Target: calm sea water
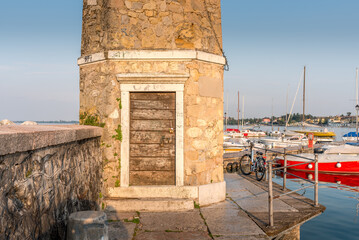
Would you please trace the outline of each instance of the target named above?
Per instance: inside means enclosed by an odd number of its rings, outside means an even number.
[[[301,230],[301,239],[306,240],[313,240],[324,239],[328,240],[335,239],[359,239],[359,215],[358,217],[359,209],[359,176],[351,180],[357,183],[349,185],[358,185],[356,186],[350,186],[340,183],[342,179],[338,175],[335,179],[337,183],[330,183],[321,181],[319,185],[319,202],[326,207],[325,212],[302,225]],[[288,180],[287,184],[288,188],[293,190],[302,187],[303,181],[301,180]],[[299,193],[313,200],[313,189],[309,188],[300,192]],[[283,179],[277,175],[274,181],[281,185]]]

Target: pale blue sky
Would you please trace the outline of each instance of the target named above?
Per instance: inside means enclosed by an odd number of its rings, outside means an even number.
[[[230,64],[230,71],[225,73],[225,91],[229,96],[229,115],[236,116],[236,90],[245,96],[245,117],[261,117],[271,115],[272,97],[274,101],[274,115],[285,114],[285,101],[288,84],[290,84],[290,101],[292,101],[304,65],[307,65],[307,112],[316,115],[334,115],[354,111],[355,85],[355,67],[359,66],[359,0],[305,0],[299,1],[277,0],[222,0],[222,16],[224,48]],[[73,120],[78,118],[79,102],[78,98],[79,92],[78,87],[79,75],[76,61],[80,54],[82,0],[65,0],[59,1],[39,0],[35,1],[19,0],[17,1],[4,1],[0,9],[0,54],[0,120],[6,118],[13,120]],[[301,111],[301,94],[294,109],[295,113]]]

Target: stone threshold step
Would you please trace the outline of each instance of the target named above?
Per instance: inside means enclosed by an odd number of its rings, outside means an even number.
[[[185,211],[194,209],[194,203],[192,199],[187,199],[165,198],[105,198],[104,201],[106,205],[105,211],[114,212],[128,212],[132,211],[153,212],[179,211]]]
[[[198,199],[198,186],[131,186],[129,187],[121,187],[109,188],[109,197],[126,198],[175,198],[194,199]]]

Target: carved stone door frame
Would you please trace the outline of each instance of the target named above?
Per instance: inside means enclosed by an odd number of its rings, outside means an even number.
[[[130,139],[130,92],[176,92],[176,151],[175,162],[176,186],[184,186],[184,180],[184,127],[183,104],[184,82],[188,79],[189,75],[172,75],[140,73],[133,74],[129,74],[118,74],[117,78],[120,83],[122,109],[121,110],[121,128],[123,136],[121,146],[121,187],[129,187],[129,177],[130,167],[129,169]]]

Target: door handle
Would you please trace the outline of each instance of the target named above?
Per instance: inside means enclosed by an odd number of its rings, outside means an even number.
[[[174,129],[172,128],[170,128],[169,133],[173,134],[174,133]]]

